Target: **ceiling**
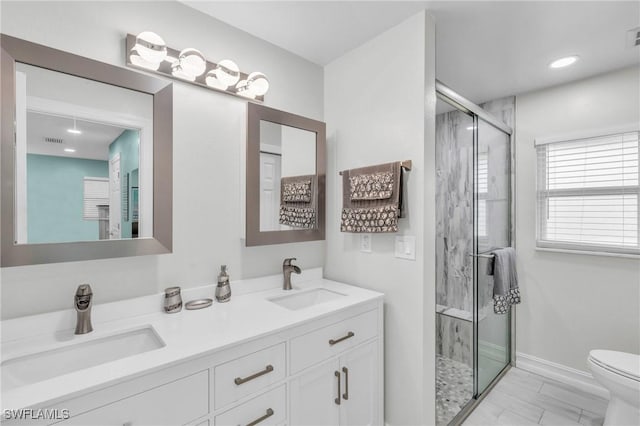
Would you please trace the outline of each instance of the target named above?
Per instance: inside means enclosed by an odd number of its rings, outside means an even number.
[[[66,130],[74,127],[73,118],[46,114],[29,111],[27,115],[27,153],[36,154],[67,157],[100,160],[108,161],[109,157],[109,146],[125,129],[109,125],[81,120],[76,120],[76,128],[83,133],[74,135]],[[61,139],[62,143],[45,142],[45,137]],[[77,150],[73,153],[65,152],[64,148],[72,148]]]
[[[640,63],[640,48],[626,47],[627,31],[640,25],[640,2],[593,1],[589,2],[499,1],[492,2],[476,1],[465,2],[459,1],[325,1],[182,1],[188,5],[320,65],[325,65],[426,7],[434,15],[436,22],[436,56],[437,78],[476,103],[564,83],[631,65]],[[575,66],[551,71],[547,66],[552,60],[572,54],[580,55],[581,59]]]

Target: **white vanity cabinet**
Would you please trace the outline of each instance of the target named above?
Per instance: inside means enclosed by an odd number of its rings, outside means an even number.
[[[203,371],[105,406],[71,418],[59,424],[66,426],[110,425],[127,426],[141,425],[172,426],[186,424],[207,414],[209,403],[208,392],[209,380],[208,371]]]
[[[381,412],[382,396],[382,366],[380,352],[380,341],[377,337],[377,311],[372,311],[299,337],[306,345],[296,346],[296,338],[292,342],[291,367],[318,357],[322,351],[309,341],[310,337],[322,345],[328,346],[331,351],[340,351],[340,344],[347,346],[338,357],[332,357],[330,361],[315,365],[292,377],[290,381],[291,399],[291,425],[371,425],[382,424]],[[343,334],[336,338],[322,339],[337,329],[343,330]],[[358,344],[357,336],[361,336],[367,343]],[[296,357],[302,358],[296,363]]]
[[[274,313],[293,316],[288,325],[256,334],[255,338],[235,342],[231,340],[221,348],[197,353],[187,359],[155,368],[151,371],[116,380],[112,383],[67,395],[61,392],[60,397],[38,408],[68,410],[72,417],[64,420],[40,419],[27,424],[69,426],[165,426],[290,425],[383,425],[383,342],[382,297],[374,296],[365,301],[341,308],[322,310],[296,317],[296,311]],[[20,421],[4,420],[2,426],[25,424],[24,420]]]

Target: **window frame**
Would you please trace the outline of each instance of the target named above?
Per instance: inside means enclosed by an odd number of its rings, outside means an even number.
[[[541,167],[538,150],[540,145],[547,145],[617,135],[622,135],[626,133],[638,133],[638,162],[640,166],[640,123],[626,125],[597,130],[576,132],[542,138],[535,138],[534,148],[536,152],[535,169],[536,174],[535,183],[535,221],[536,225],[535,242],[537,250],[582,254],[639,258],[640,254],[640,178],[638,185],[626,186],[596,187],[571,189],[547,189],[546,180],[546,172],[548,165],[548,157],[544,161],[544,169]],[[576,243],[566,241],[543,239],[543,225],[547,222],[547,217],[541,217],[541,212],[548,210],[548,199],[555,197],[606,195],[620,196],[626,194],[633,194],[637,196],[637,245],[633,247],[627,247],[619,245],[608,245],[584,242]],[[544,175],[538,175],[544,170]]]
[[[96,206],[96,211],[95,217],[87,214],[86,205],[87,207],[87,202],[91,202],[91,204],[97,206],[98,205],[105,204],[109,205],[109,177],[83,176],[83,221],[99,221],[99,212]],[[107,186],[107,192],[106,197],[89,197],[87,194],[87,188],[86,186],[88,181],[95,182],[105,183]],[[106,201],[101,203],[104,199]]]

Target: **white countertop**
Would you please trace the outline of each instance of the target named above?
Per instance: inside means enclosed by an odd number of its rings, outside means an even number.
[[[319,267],[292,278],[295,291],[321,287],[347,296],[298,310],[289,310],[266,299],[292,293],[281,290],[282,276],[277,275],[232,283],[232,299],[226,303],[214,303],[212,307],[199,310],[183,310],[175,315],[162,312],[162,294],[118,302],[94,306],[92,315],[94,332],[81,336],[74,335],[75,315],[74,309],[58,312],[2,321],[2,360],[95,339],[121,332],[151,325],[166,344],[163,348],[128,357],[36,383],[2,391],[2,409],[41,408],[61,397],[98,389],[128,377],[137,376],[235,345],[357,305],[383,297],[381,293],[328,280],[322,278],[322,271]],[[193,289],[183,289],[183,302],[203,297],[213,298],[214,286],[205,286]]]

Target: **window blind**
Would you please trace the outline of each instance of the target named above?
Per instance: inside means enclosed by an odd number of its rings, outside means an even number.
[[[83,182],[83,220],[98,220],[99,218],[98,205],[109,205],[109,182],[108,178],[94,177],[84,177]]]
[[[487,237],[487,207],[488,185],[488,151],[478,152],[477,163],[477,231],[478,237],[482,238]],[[486,146],[485,149],[489,149]]]
[[[639,131],[634,131],[602,136],[542,144],[537,146],[537,212],[538,218],[537,245],[541,247],[632,254],[640,254],[640,228]]]

